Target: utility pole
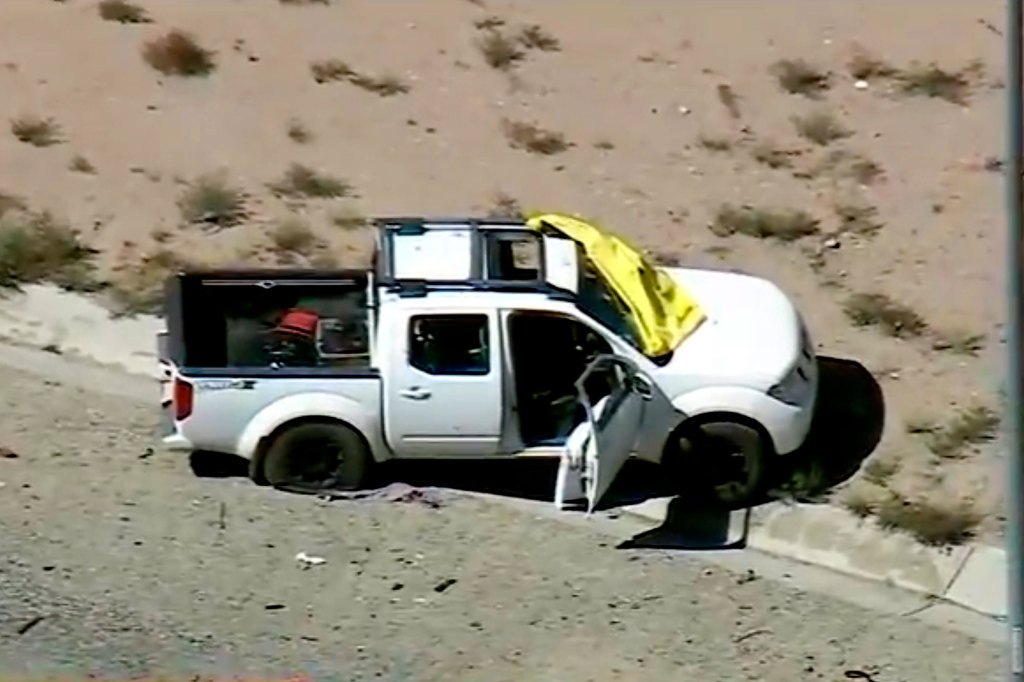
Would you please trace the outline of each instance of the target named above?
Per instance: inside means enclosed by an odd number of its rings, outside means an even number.
[[[1024,398],[1024,374],[1022,364],[1022,343],[1024,339],[1024,221],[1024,179],[1022,175],[1022,157],[1024,153],[1024,118],[1022,111],[1022,10],[1024,0],[1007,0],[1005,33],[1007,64],[1006,154],[1007,248],[1006,396],[1007,492],[1008,519],[1007,550],[1009,572],[1007,609],[1010,641],[1010,682],[1024,682],[1024,545],[1024,416],[1021,411]]]

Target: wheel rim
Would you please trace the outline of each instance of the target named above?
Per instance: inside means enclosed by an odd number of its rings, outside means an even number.
[[[740,446],[723,439],[707,438],[702,440],[699,447],[700,455],[705,463],[705,469],[709,484],[718,499],[728,503],[742,499],[749,495],[757,472],[756,465]]]
[[[311,439],[295,450],[295,456],[290,459],[289,476],[290,482],[305,487],[326,488],[336,484],[343,461],[343,451],[340,445],[335,440],[328,438],[321,439]]]

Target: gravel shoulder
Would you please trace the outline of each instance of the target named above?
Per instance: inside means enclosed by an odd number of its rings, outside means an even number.
[[[616,550],[614,538],[580,524],[565,524],[521,509],[447,493],[442,507],[375,500],[323,502],[255,487],[243,479],[198,479],[181,456],[152,450],[155,409],[0,366],[0,443],[19,455],[0,459],[0,671],[21,676],[249,674],[265,678],[306,673],[319,680],[550,680],[672,679],[747,680],[842,679],[846,670],[865,670],[879,681],[988,679],[1002,671],[1003,655],[997,645],[905,618],[883,615],[762,578],[750,579],[687,555],[655,550]],[[294,558],[302,550],[327,562],[304,570]]]

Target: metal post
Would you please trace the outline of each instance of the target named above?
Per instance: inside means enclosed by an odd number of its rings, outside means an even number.
[[[1010,629],[1010,682],[1024,682],[1024,545],[1024,416],[1021,409],[1024,396],[1024,376],[1022,362],[1022,343],[1024,336],[1024,221],[1024,180],[1022,176],[1022,158],[1024,151],[1024,119],[1022,112],[1022,13],[1024,0],[1007,0],[1006,50],[1007,54],[1006,188],[1008,241],[1007,246],[1007,309],[1006,340],[1007,357],[1006,376],[1006,412],[1008,507],[1007,557],[1009,566],[1008,585],[1008,618]]]

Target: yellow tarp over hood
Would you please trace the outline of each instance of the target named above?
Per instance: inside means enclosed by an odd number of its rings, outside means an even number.
[[[593,223],[567,214],[551,213],[532,214],[527,221],[528,227],[539,231],[544,224],[579,243],[595,267],[626,306],[642,350],[647,356],[656,357],[672,351],[706,319],[706,315],[695,300],[665,272],[649,263],[640,252],[619,237]]]

